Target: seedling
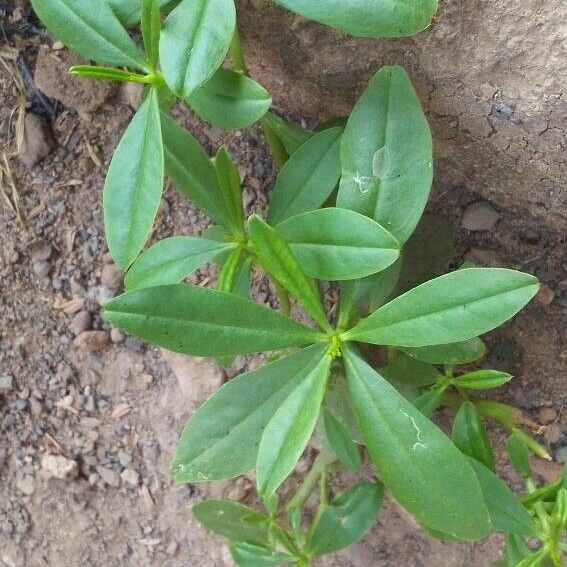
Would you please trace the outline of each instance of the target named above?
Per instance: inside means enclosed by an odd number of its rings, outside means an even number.
[[[199,522],[227,538],[235,562],[242,566],[290,564],[306,567],[318,556],[340,550],[360,540],[375,522],[386,489],[431,535],[444,540],[478,540],[495,531],[507,534],[505,565],[561,564],[567,520],[567,478],[537,488],[529,467],[529,452],[548,457],[546,450],[522,430],[519,410],[474,395],[476,391],[500,387],[512,378],[503,371],[465,367],[482,359],[486,349],[480,337],[510,319],[537,293],[535,277],[509,269],[465,267],[441,276],[436,265],[447,263],[424,253],[423,216],[432,181],[432,148],[429,127],[408,76],[400,67],[384,67],[374,76],[347,120],[334,120],[314,132],[301,131],[268,111],[272,101],[264,88],[249,77],[235,25],[233,0],[184,0],[177,2],[146,0],[100,0],[95,11],[90,0],[32,0],[37,13],[52,32],[83,57],[117,67],[77,66],[71,73],[95,79],[138,82],[146,86],[143,99],[114,154],[104,187],[104,218],[109,251],[125,273],[125,293],[105,304],[105,318],[112,324],[155,345],[189,355],[213,357],[227,366],[237,354],[272,352],[265,365],[230,380],[197,411],[185,426],[171,468],[176,481],[192,483],[230,479],[254,470],[262,510],[223,500],[202,502],[192,509]],[[265,218],[244,215],[239,171],[224,147],[212,161],[192,135],[169,118],[169,110],[176,98],[183,101],[205,120],[222,128],[242,128],[260,120],[280,169]],[[435,1],[393,2],[278,0],[279,4],[303,16],[356,35],[393,37],[415,33],[427,26],[436,8]],[[164,171],[182,193],[211,218],[213,225],[199,237],[173,236],[144,249],[162,196]],[[527,489],[519,499],[496,474],[494,458],[483,420],[492,419],[508,431],[510,456]],[[279,298],[279,313],[250,300],[250,270],[264,271]],[[329,474],[343,467],[360,476],[362,460],[369,457],[377,477],[363,478],[338,495],[330,495]],[[293,496],[282,499],[280,490],[315,437],[318,454]],[[193,271],[212,261],[221,267],[215,290],[181,283]],[[456,409],[451,439],[429,417],[439,405]],[[144,54],[124,27],[140,23]],[[334,282],[339,304],[323,293],[323,282]],[[320,495],[314,515],[306,502],[317,487]],[[311,321],[303,324],[291,315],[299,308]],[[221,66],[230,49],[233,68]],[[525,538],[539,543],[528,548]]]

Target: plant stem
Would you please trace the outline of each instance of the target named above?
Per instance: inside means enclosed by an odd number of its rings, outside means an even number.
[[[230,48],[233,62],[234,70],[244,75],[248,76],[248,71],[246,66],[244,54],[240,40],[238,29],[236,26]]]

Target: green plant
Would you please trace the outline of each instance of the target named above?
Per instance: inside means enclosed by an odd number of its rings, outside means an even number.
[[[71,73],[96,79],[139,82],[146,86],[142,102],[114,153],[104,188],[104,218],[109,249],[116,263],[125,270],[125,293],[105,305],[105,318],[111,323],[158,346],[186,354],[215,357],[226,366],[238,354],[272,351],[269,362],[228,382],[199,409],[185,427],[172,464],[172,473],[179,483],[230,479],[254,469],[263,511],[227,501],[200,502],[192,511],[201,523],[228,538],[235,561],[242,566],[293,564],[307,567],[314,557],[347,547],[362,538],[375,521],[385,488],[434,538],[475,541],[495,530],[508,534],[506,565],[535,565],[548,558],[558,566],[566,544],[560,540],[567,523],[565,479],[537,489],[529,471],[528,451],[546,457],[545,450],[521,429],[521,415],[514,408],[473,395],[476,390],[495,388],[512,378],[502,371],[460,369],[481,359],[486,350],[480,336],[514,316],[538,291],[535,277],[508,269],[464,267],[443,276],[439,273],[446,263],[428,252],[427,230],[438,238],[445,228],[423,214],[432,181],[432,148],[429,127],[408,77],[400,67],[385,67],[376,74],[346,121],[338,119],[313,132],[302,131],[267,111],[272,103],[267,91],[247,75],[232,0],[100,1],[94,11],[91,0],[33,0],[34,7],[48,28],[80,55],[119,67],[78,66]],[[222,128],[241,128],[260,120],[280,169],[265,222],[255,214],[246,220],[238,171],[225,147],[211,161],[199,143],[169,117],[169,108],[177,97],[189,105],[204,119]],[[433,0],[410,3],[280,0],[280,4],[299,14],[358,35],[396,36],[417,32],[427,25],[436,8]],[[160,202],[165,170],[180,191],[216,223],[199,237],[170,237],[144,249]],[[483,421],[490,418],[510,432],[510,456],[526,483],[527,494],[518,499],[494,472],[494,459]],[[328,474],[341,467],[358,474],[367,453],[381,480],[361,480],[329,500]],[[314,437],[319,453],[295,494],[281,505],[277,493]],[[280,313],[249,300],[251,269],[263,270],[273,284],[279,299]],[[180,283],[189,273],[211,261],[221,266],[215,290]],[[428,418],[439,405],[456,409],[451,440]],[[140,22],[145,54],[141,53],[124,26]],[[325,281],[338,282],[339,306],[322,292]],[[320,499],[313,518],[304,504],[318,486]],[[290,316],[295,303],[313,322],[301,324]],[[522,538],[537,537],[542,544],[532,553]],[[234,69],[220,67],[230,49]],[[159,6],[171,11],[162,24]]]

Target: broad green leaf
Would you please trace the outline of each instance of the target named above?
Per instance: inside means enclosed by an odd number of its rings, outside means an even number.
[[[170,89],[177,95],[186,99],[210,78],[221,65],[228,51],[234,33],[236,21],[234,0],[183,0],[166,18],[161,32],[160,47],[160,61],[165,79]]]
[[[164,239],[156,243],[147,250],[136,260],[127,273],[125,279],[125,286],[128,291],[145,287],[178,283],[198,268],[209,262],[213,261],[220,255],[234,248],[234,243],[221,243],[199,237],[178,236]]]
[[[267,517],[263,516],[253,509],[235,502],[226,500],[207,500],[194,505],[191,512],[199,522],[208,529],[225,537],[231,541],[239,541],[243,540],[260,543],[268,543],[268,531],[266,525],[261,522],[262,518],[267,521]],[[256,520],[252,523],[250,519]]]
[[[513,466],[518,473],[523,478],[527,478],[531,476],[531,471],[529,451],[524,441],[522,436],[517,433],[519,432],[513,432],[508,438],[506,444],[508,455]]]
[[[37,15],[50,32],[63,42],[66,46],[86,59],[109,63],[115,65],[145,69],[146,65],[142,55],[109,6],[100,0],[94,7],[92,0],[33,0],[32,5]]]
[[[141,25],[142,38],[148,61],[152,70],[156,68],[159,56],[159,42],[161,27],[161,20],[158,0],[142,0]]]
[[[425,363],[406,355],[403,353],[397,353],[393,355],[390,355],[387,366],[382,369],[383,375],[390,380],[411,386],[422,387],[429,386],[441,380],[443,376],[433,365]]]
[[[329,410],[325,409],[323,413],[323,421],[326,439],[329,445],[341,463],[352,472],[358,472],[361,465],[360,455],[358,450],[350,435],[342,424]]]
[[[274,492],[292,471],[308,443],[315,427],[319,414],[329,374],[330,366],[332,359],[328,354],[324,354],[318,363],[285,400],[276,411],[266,427],[260,441],[256,466],[257,484],[257,489],[260,494],[270,494]]]
[[[257,82],[246,76],[228,69],[220,68],[215,73],[205,84],[191,94],[187,101],[194,111],[205,121],[225,130],[245,128],[253,124],[263,117],[270,107],[272,102],[269,93]]]
[[[339,420],[346,429],[351,439],[358,443],[362,443],[360,431],[350,403],[346,381],[343,368],[335,367],[332,371],[325,397],[325,405]]]
[[[214,163],[219,188],[223,195],[226,209],[230,215],[233,232],[237,235],[242,235],[244,232],[244,215],[242,193],[240,176],[236,166],[230,157],[224,145],[217,152]]]
[[[512,270],[500,268],[471,268],[450,273],[425,283],[396,298],[380,308],[344,335],[345,339],[385,345],[417,347],[463,341],[492,330],[513,316],[538,292],[538,280],[533,276]]]
[[[458,376],[454,381],[454,384],[459,387],[470,389],[490,389],[499,387],[507,383],[512,379],[512,375],[507,373],[493,370],[478,370]]]
[[[340,178],[340,142],[343,128],[332,128],[312,135],[289,159],[281,170],[270,198],[268,213],[268,221],[273,225],[300,213],[317,209],[323,204],[335,188]]]
[[[265,365],[256,370],[240,375],[223,385],[193,416],[187,423],[179,440],[171,467],[173,478],[178,482],[193,482],[230,479],[245,473],[254,468],[260,439],[266,426],[276,411],[293,390],[302,382],[324,354],[327,345],[314,345]]]
[[[239,542],[231,544],[230,548],[233,559],[239,567],[267,567],[279,565],[286,565],[297,562],[295,557],[285,553],[275,551],[267,547],[247,542]]]
[[[531,555],[532,552],[525,542],[520,536],[513,534],[506,534],[506,552],[504,560],[505,567],[516,567],[526,558]]]
[[[210,217],[219,224],[230,229],[233,225],[232,217],[225,204],[224,195],[219,186],[215,168],[211,161],[198,141],[186,130],[178,125],[166,115],[162,113],[161,117],[166,171],[177,187],[188,199],[192,201]]]
[[[413,35],[423,30],[430,24],[431,20],[437,9],[437,0],[413,0],[409,2],[398,0],[329,0],[318,2],[311,0],[274,0],[280,5],[304,17],[338,29],[351,35],[365,37],[401,37]]]
[[[309,532],[306,547],[308,553],[316,556],[334,552],[352,545],[358,542],[374,524],[383,499],[383,487],[367,480],[361,480],[349,489],[338,496],[328,505],[324,507],[316,519]]]
[[[464,540],[478,539],[487,535],[490,529],[488,512],[483,502],[482,493],[474,472],[467,460],[439,428],[424,416],[392,386],[350,349],[343,349],[343,358],[346,365],[349,393],[365,444],[383,482],[402,506],[427,527]]]
[[[534,523],[526,509],[520,502],[517,497],[500,478],[485,466],[474,458],[468,459],[475,472],[483,493],[485,502],[489,512],[493,531],[523,535],[536,536]]]
[[[291,156],[313,133],[283,119],[272,112],[268,112],[262,119],[262,123],[264,127],[268,127],[276,138],[278,139],[289,156]]]
[[[466,364],[478,360],[484,356],[486,352],[486,348],[481,339],[476,337],[460,342],[420,347],[409,347],[400,349],[407,354],[420,361],[432,364],[444,364],[455,365]]]
[[[454,419],[452,429],[452,440],[459,449],[468,456],[473,458],[480,462],[493,472],[495,469],[495,464],[493,452],[484,426],[473,403],[467,401],[462,404],[457,413]]]
[[[172,351],[199,356],[232,355],[267,351],[325,341],[325,336],[263,306],[232,294],[185,284],[176,284],[141,289],[118,296],[105,305],[105,317],[112,324],[144,340]]]
[[[151,88],[146,98],[139,108],[115,150],[106,178],[103,197],[105,232],[109,250],[114,260],[125,271],[136,258],[142,249],[150,233],[160,202],[163,189],[164,167],[164,157],[157,92]]]
[[[123,25],[129,27],[133,26],[141,22],[142,16],[142,9],[141,0],[105,0],[110,6]],[[158,5],[162,8],[172,3],[172,0],[157,0]]]
[[[337,200],[337,206],[354,210],[374,219],[396,237],[400,244],[404,244],[415,228],[425,208],[432,180],[432,144],[430,131],[418,98],[405,71],[400,67],[383,67],[373,78],[352,111],[342,138],[341,147],[342,174]]]
[[[377,223],[369,218],[349,210],[334,208],[325,208],[299,214],[285,220],[277,225],[277,230],[289,244],[294,254],[307,275],[318,279],[331,281],[357,279],[383,270],[393,263],[399,256],[399,245],[393,236]]]
[[[324,329],[330,329],[320,296],[313,283],[305,275],[289,246],[278,232],[267,224],[259,217],[255,215],[249,219],[249,231],[250,243],[263,269],[286,290],[297,299],[316,322]]]

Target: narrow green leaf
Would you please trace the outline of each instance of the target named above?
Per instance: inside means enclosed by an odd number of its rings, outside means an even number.
[[[369,218],[349,210],[334,208],[326,208],[299,214],[289,218],[277,225],[277,230],[288,243],[307,276],[329,281],[357,279],[383,270],[393,263],[399,256],[399,245],[393,236],[376,222]]]
[[[365,37],[401,37],[413,35],[426,28],[429,24],[437,8],[437,0],[414,0],[407,2],[396,0],[377,0],[370,2],[363,0],[328,0],[324,2],[315,2],[311,0],[274,0],[280,5],[308,19],[313,20],[338,29],[351,35]]]
[[[505,567],[518,567],[522,560],[530,556],[532,552],[525,542],[520,536],[513,534],[506,534],[506,552],[504,561],[505,563]]]
[[[230,548],[233,559],[239,567],[267,567],[279,565],[284,565],[297,562],[295,557],[285,553],[275,551],[267,547],[247,542],[239,542],[231,544]]]
[[[406,355],[402,353],[398,353],[390,355],[387,366],[382,369],[384,377],[399,383],[417,387],[423,387],[430,386],[443,378],[443,376],[433,365],[425,363]]]
[[[468,456],[473,458],[480,462],[493,472],[495,469],[494,455],[484,425],[481,420],[475,407],[472,403],[467,401],[461,405],[454,419],[452,429],[452,440],[459,449]]]
[[[325,406],[336,416],[347,431],[351,439],[357,443],[362,443],[360,431],[349,400],[346,379],[344,375],[344,369],[339,367],[334,367],[327,388],[325,399]]]
[[[273,225],[300,213],[317,209],[323,204],[335,188],[340,178],[340,142],[343,128],[332,128],[312,135],[291,157],[284,165],[276,181],[275,187],[270,198],[268,213],[268,221]]]
[[[438,388],[440,389],[430,390],[420,395],[416,398],[412,400],[414,406],[426,417],[430,417],[440,404],[441,399],[445,388]]]
[[[337,206],[354,210],[373,218],[396,237],[400,244],[405,243],[417,225],[425,207],[432,181],[432,144],[430,131],[418,98],[405,71],[400,67],[383,67],[373,78],[352,111],[342,138],[341,149],[342,176],[337,199]]]
[[[355,473],[359,471],[361,464],[360,454],[354,442],[343,424],[329,411],[326,408],[323,413],[323,420],[326,439],[329,445],[339,460],[346,468]]]
[[[191,94],[208,80],[221,65],[229,49],[236,23],[234,0],[183,0],[167,17],[161,32],[160,47],[160,61],[165,79],[170,89],[180,97],[188,99]]]
[[[224,263],[219,274],[216,287],[219,291],[231,292],[233,288],[233,284],[237,269],[240,264],[240,260],[242,256],[243,252],[242,246],[238,246],[233,250]]]
[[[120,82],[132,82],[143,83],[147,82],[146,77],[143,75],[110,67],[87,65],[77,65],[69,68],[69,74],[75,76],[96,80],[108,80]]]
[[[330,329],[320,297],[313,284],[305,275],[289,246],[277,231],[264,222],[260,217],[254,215],[249,220],[249,231],[250,243],[264,270],[285,289],[300,302],[306,310],[323,329]]]
[[[125,279],[125,287],[128,292],[139,288],[178,283],[198,268],[209,262],[213,261],[220,255],[234,248],[234,243],[221,243],[199,237],[180,236],[167,238],[156,243],[147,250],[136,260],[127,273]]]
[[[98,2],[94,10],[92,0],[32,0],[32,5],[37,15],[50,32],[63,42],[66,46],[86,59],[117,65],[144,69],[146,65],[140,52],[109,6],[102,2]]]
[[[175,284],[141,289],[118,296],[105,305],[105,317],[112,324],[151,343],[176,352],[198,356],[233,355],[274,350],[323,341],[325,336],[263,306],[232,294],[184,284]]]
[[[488,512],[483,502],[482,493],[475,475],[467,459],[440,430],[357,355],[348,349],[343,349],[343,356],[346,366],[349,391],[353,406],[367,449],[384,483],[401,505],[427,527],[464,540],[477,539],[486,536],[490,529]]]
[[[281,143],[289,157],[314,133],[304,129],[299,126],[284,120],[280,117],[272,112],[268,112],[262,119],[263,125],[268,127]]]
[[[309,531],[306,549],[310,555],[321,555],[334,552],[352,545],[361,540],[375,522],[383,499],[383,487],[367,480],[362,480],[334,499],[332,503],[324,507]]]
[[[176,482],[194,482],[230,479],[245,473],[255,467],[259,443],[264,430],[276,411],[319,361],[325,352],[326,345],[313,345],[309,347],[265,365],[256,370],[241,375],[224,384],[193,416],[187,423],[179,440],[171,467],[172,474]]]
[[[268,533],[267,526],[261,522],[262,518],[267,521],[267,517],[262,515],[253,509],[235,502],[226,500],[207,500],[194,505],[191,512],[199,522],[208,529],[225,537],[231,541],[239,541],[244,540],[252,542],[268,544]],[[256,520],[252,523],[250,519]]]
[[[158,0],[142,0],[141,25],[142,38],[148,61],[152,69],[156,69],[159,56],[159,43],[161,24],[160,12]]]
[[[177,187],[188,199],[192,201],[210,217],[219,224],[228,229],[232,227],[232,217],[226,207],[223,193],[219,186],[216,171],[214,166],[198,141],[186,130],[178,125],[166,115],[162,113],[161,117],[166,171]]]
[[[470,389],[490,389],[499,387],[507,383],[512,379],[512,375],[507,373],[493,370],[478,370],[458,376],[454,381],[454,384],[459,387]]]
[[[115,262],[124,270],[130,266],[142,249],[150,233],[159,206],[163,188],[164,160],[157,92],[151,89],[126,130],[115,151],[109,167],[105,183],[103,197],[105,231],[109,250]]]
[[[387,303],[344,335],[344,339],[387,345],[417,347],[463,341],[492,330],[516,314],[538,291],[538,280],[533,276],[512,270],[500,268],[471,268],[450,273],[425,283]]]
[[[142,5],[140,0],[104,0],[112,9],[124,26],[131,27],[139,23],[142,18]],[[175,3],[175,0],[157,0],[159,7],[164,8],[169,4]]]
[[[524,441],[522,436],[517,433],[519,432],[513,432],[508,438],[506,444],[508,455],[513,466],[518,473],[523,478],[527,478],[531,476],[531,471],[529,451]]]
[[[218,185],[223,195],[226,209],[231,217],[231,224],[234,234],[241,235],[244,233],[244,215],[242,193],[240,176],[237,168],[224,146],[221,146],[217,152],[214,163],[217,177]]]
[[[263,117],[271,106],[272,99],[267,91],[257,82],[246,76],[228,69],[220,68],[215,73],[205,84],[191,94],[187,101],[192,108],[203,120],[225,130],[245,128],[252,125]]]
[[[332,359],[328,354],[324,354],[318,363],[285,400],[274,414],[265,429],[260,442],[256,467],[257,481],[257,489],[260,494],[269,494],[275,492],[280,485],[292,471],[308,443],[316,424],[324,395]]]
[[[478,360],[484,356],[486,352],[486,348],[482,340],[477,337],[460,342],[421,347],[406,347],[401,349],[407,354],[420,361],[432,364],[442,364],[457,365],[466,364]]]

